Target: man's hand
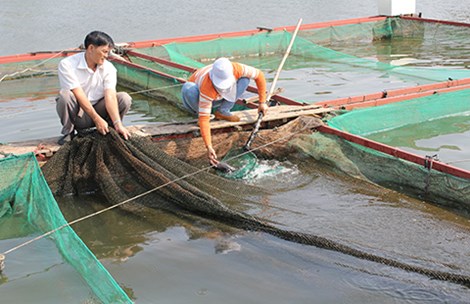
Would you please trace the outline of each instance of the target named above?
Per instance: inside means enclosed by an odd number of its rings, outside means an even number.
[[[209,146],[207,149],[208,154],[208,158],[210,162],[211,165],[215,166],[220,162],[217,160],[217,156],[214,149],[213,150],[212,146]]]
[[[107,121],[102,118],[98,115],[96,115],[96,117],[94,121],[95,125],[97,130],[100,134],[105,135],[109,132],[109,127]]]
[[[267,106],[266,102],[262,102],[264,103],[259,103],[258,110],[259,113],[263,113],[263,116],[266,116],[268,108],[268,104]]]
[[[125,140],[128,140],[130,137],[131,136],[129,131],[123,125],[121,121],[114,123],[114,126],[117,132],[122,135]]]

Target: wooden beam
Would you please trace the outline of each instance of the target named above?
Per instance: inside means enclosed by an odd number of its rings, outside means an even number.
[[[199,128],[197,124],[197,120],[179,123],[159,123],[138,125],[128,126],[129,131],[137,136],[165,137],[169,138],[171,135],[175,138],[180,135],[195,134],[199,136]],[[19,142],[0,145],[0,154],[22,154],[32,152],[40,159],[46,159],[51,156],[60,149],[60,145],[56,144],[60,137],[49,138]],[[267,122],[276,121],[286,122],[290,119],[303,115],[317,115],[331,111],[331,109],[325,109],[316,105],[306,106],[283,106],[269,107],[268,114],[263,120]],[[257,120],[257,109],[250,110],[238,111],[234,113],[242,119],[238,122],[232,122],[217,120],[211,121],[211,130],[231,130],[246,126],[250,126]]]

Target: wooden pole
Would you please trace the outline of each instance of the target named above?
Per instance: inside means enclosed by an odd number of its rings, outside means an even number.
[[[266,102],[270,102],[269,101],[275,89],[276,83],[279,77],[280,73],[293,45],[295,38],[300,28],[302,22],[302,18],[300,18],[297,24],[292,37],[284,55],[278,68],[270,88],[270,90],[266,98]],[[250,150],[251,145],[258,131],[264,114],[260,112],[252,133],[251,134],[247,142],[244,146],[243,149],[246,151]]]
[[[269,100],[273,94],[274,90],[275,90],[275,86],[279,77],[280,73],[287,58],[293,45],[296,36],[300,28],[300,26],[302,22],[302,18],[300,18],[297,24],[287,49],[277,70],[275,76],[271,85],[271,87],[266,100],[269,101]]]

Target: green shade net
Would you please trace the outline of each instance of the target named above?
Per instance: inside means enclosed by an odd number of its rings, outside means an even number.
[[[2,233],[0,235],[2,239],[21,236],[34,236],[46,233],[67,224],[44,178],[33,153],[19,155],[0,159],[0,225]],[[65,227],[53,233],[49,237],[56,245],[63,258],[74,267],[93,292],[96,297],[104,303],[133,303],[104,267],[96,258],[70,226]],[[8,254],[15,254],[14,251],[7,254],[6,264],[8,264]]]

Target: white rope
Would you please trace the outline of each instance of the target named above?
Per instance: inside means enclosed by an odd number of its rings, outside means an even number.
[[[451,164],[465,162],[470,162],[470,159],[461,159],[463,160],[458,160],[450,162],[447,162],[447,164]]]
[[[183,85],[181,84],[178,84],[174,85],[166,86],[154,88],[138,91],[131,92],[129,93],[130,95],[137,94],[145,93],[154,91],[158,90],[162,90],[175,87],[179,87]]]

